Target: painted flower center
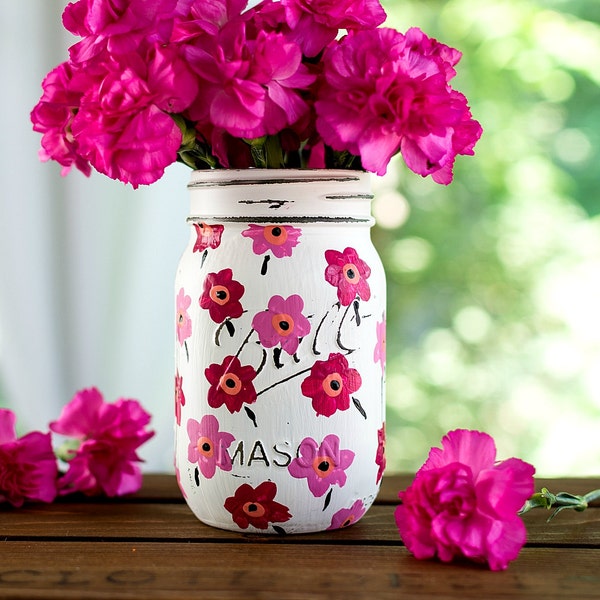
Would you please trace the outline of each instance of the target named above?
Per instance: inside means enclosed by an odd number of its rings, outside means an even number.
[[[335,465],[334,461],[328,456],[317,456],[313,462],[313,468],[318,477],[323,478],[329,476],[334,469]]]
[[[178,316],[178,323],[182,325],[185,319],[185,318],[182,312],[180,312]]]
[[[242,387],[242,383],[239,377],[233,373],[225,373],[220,379],[219,386],[226,394],[231,395],[237,395],[241,391]]]
[[[356,265],[349,263],[343,266],[342,272],[344,277],[347,282],[354,285],[358,283],[361,279],[360,274],[356,266]]]
[[[250,517],[258,518],[263,517],[266,511],[264,507],[260,503],[254,502],[246,502],[243,506],[242,510]]]
[[[221,285],[216,285],[211,287],[209,295],[211,299],[217,304],[222,306],[226,304],[229,300],[230,296],[229,291],[225,286]]]
[[[283,245],[287,241],[288,235],[286,230],[284,227],[276,226],[269,226],[264,228],[264,234],[265,240],[269,243],[273,245]]]
[[[351,525],[355,520],[355,516],[352,514],[341,524],[341,528],[347,527]]]
[[[336,397],[342,392],[343,386],[343,381],[341,375],[337,373],[330,374],[323,380],[322,385],[324,391],[328,396],[332,397]]]
[[[214,452],[212,441],[206,437],[200,437],[197,443],[197,446],[199,453],[209,458],[213,456]]]
[[[272,316],[272,325],[277,334],[281,336],[287,336],[291,334],[294,328],[294,321],[290,314],[280,313]]]

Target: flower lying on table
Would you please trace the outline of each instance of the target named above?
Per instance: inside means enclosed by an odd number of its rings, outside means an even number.
[[[41,159],[57,161],[67,173],[73,165],[89,176],[92,167],[110,177],[136,186],[156,182],[169,164],[179,160],[193,168],[301,168],[361,168],[383,175],[392,156],[400,153],[411,170],[445,185],[451,181],[455,156],[471,154],[482,130],[478,122],[473,119],[465,96],[450,86],[461,53],[425,35],[420,29],[412,28],[405,33],[381,26],[387,15],[378,0],[264,0],[246,11],[247,0],[79,0],[68,5],[62,17],[65,28],[82,39],[69,49],[69,59],[51,71],[43,81],[43,95],[31,114],[34,129],[42,134]]]
[[[8,502],[15,506],[20,506],[26,501],[52,502],[56,496],[79,492],[89,495],[105,494],[109,496],[117,496],[137,491],[141,485],[142,475],[137,463],[141,460],[136,452],[137,448],[153,436],[154,432],[146,429],[151,417],[136,400],[120,399],[112,404],[104,402],[101,394],[95,387],[78,392],[64,408],[58,420],[50,423],[50,428],[54,433],[66,435],[70,438],[54,452],[50,433],[31,432],[17,439],[15,429],[15,414],[9,410],[0,408],[0,502]],[[64,474],[58,471],[57,457],[69,466]]]
[[[432,448],[426,461],[418,471],[412,484],[398,495],[402,503],[396,508],[395,517],[400,535],[408,550],[418,559],[438,558],[446,563],[459,556],[487,564],[491,570],[505,570],[511,560],[516,559],[526,540],[526,530],[520,515],[536,507],[557,507],[554,514],[566,508],[584,510],[591,501],[600,498],[600,489],[580,497],[562,492],[555,496],[545,489],[534,495],[534,467],[518,458],[496,462],[496,447],[492,437],[479,431],[453,430],[442,439],[442,448]]]

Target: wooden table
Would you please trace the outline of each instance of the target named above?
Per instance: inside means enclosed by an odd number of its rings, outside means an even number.
[[[20,509],[0,508],[0,598],[84,598],[162,598],[171,600],[248,599],[298,600],[319,599],[452,598],[512,598],[561,599],[600,598],[600,507],[594,506],[582,513],[565,511],[547,525],[547,512],[539,509],[524,516],[528,531],[528,544],[505,572],[492,572],[475,564],[415,560],[400,542],[393,517],[398,491],[409,484],[411,476],[386,476],[377,503],[358,524],[345,530],[298,536],[262,536],[238,534],[214,529],[199,523],[182,500],[172,475],[145,475],[143,490],[134,496],[120,499],[65,499],[50,505],[30,505]],[[545,485],[555,492],[583,493],[600,487],[600,480],[573,479],[552,481],[538,480],[536,490]]]

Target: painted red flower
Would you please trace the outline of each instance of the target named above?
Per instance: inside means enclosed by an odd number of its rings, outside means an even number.
[[[385,431],[385,424],[383,424],[382,428],[378,430],[378,444],[375,461],[379,467],[376,480],[376,483],[379,483],[383,475],[386,466],[385,447],[385,442],[386,438]]]
[[[201,252],[209,248],[215,249],[221,244],[221,237],[225,226],[216,224],[212,225],[202,222],[200,223],[194,223],[195,231],[196,229],[197,238],[192,252]]]
[[[254,403],[257,397],[253,382],[257,374],[254,368],[249,365],[242,365],[237,357],[228,355],[220,365],[215,363],[205,369],[205,375],[211,386],[208,392],[208,404],[213,408],[219,408],[224,404],[231,413],[238,412],[244,403],[249,404]]]
[[[312,405],[318,415],[331,416],[338,410],[347,410],[350,405],[350,395],[360,388],[362,381],[358,371],[350,367],[345,356],[339,353],[331,353],[326,361],[316,361],[310,371],[310,375],[300,384],[303,395],[312,399]]]
[[[248,484],[241,485],[232,497],[227,498],[224,505],[225,509],[230,512],[235,523],[242,529],[247,529],[250,525],[258,529],[267,529],[270,523],[283,523],[292,518],[288,508],[274,500],[277,492],[276,483],[266,481],[254,488]]]
[[[325,278],[327,282],[337,288],[337,295],[339,300],[342,305],[346,306],[350,305],[357,295],[363,300],[368,301],[371,294],[369,285],[367,280],[371,273],[371,270],[367,263],[360,259],[355,249],[348,247],[342,252],[331,250],[326,250],[325,255],[328,265],[325,270]]]
[[[315,497],[322,497],[334,484],[341,487],[345,485],[347,477],[345,471],[353,462],[355,453],[348,449],[341,449],[339,437],[331,433],[325,437],[320,445],[313,438],[305,438],[301,443],[298,450],[298,457],[292,460],[288,468],[289,474],[298,479],[306,478],[309,489]]]
[[[175,376],[175,412],[177,425],[181,425],[181,416],[182,406],[184,406],[186,401],[182,386],[183,382],[182,376],[180,376],[178,370]]]
[[[278,258],[287,257],[291,256],[294,247],[299,244],[298,239],[301,235],[301,229],[286,225],[274,225],[262,226],[250,224],[249,228],[242,232],[242,236],[253,239],[253,252],[258,255],[262,254],[269,250]]]
[[[341,509],[334,514],[332,518],[331,524],[328,528],[328,530],[333,530],[348,527],[358,521],[365,514],[366,510],[362,500],[358,499],[354,503],[350,509]]]
[[[233,278],[233,272],[229,267],[216,273],[209,273],[204,282],[204,286],[202,295],[199,301],[201,308],[208,310],[211,319],[217,323],[221,323],[227,318],[236,318],[242,315],[243,309],[240,300],[245,290],[244,286]]]

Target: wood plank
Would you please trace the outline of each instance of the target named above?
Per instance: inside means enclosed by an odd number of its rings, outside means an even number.
[[[105,543],[61,542],[35,544],[24,542],[0,542],[0,597],[14,599],[57,598],[67,600],[72,598],[116,600],[134,598],[179,600],[197,596],[204,600],[228,598],[234,599],[298,600],[397,599],[401,597],[448,599],[483,598],[487,600],[510,597],[525,599],[598,598],[600,586],[600,550],[524,549],[518,559],[504,572],[493,572],[472,563],[443,564],[436,561],[417,561],[402,547],[338,546],[325,551],[314,545],[208,544]]]
[[[386,505],[374,505],[358,524],[344,530],[303,535],[280,536],[266,535],[257,536],[226,531],[207,526],[200,522],[184,504],[141,503],[88,503],[54,504],[10,510],[0,512],[0,537],[12,540],[58,540],[71,538],[77,540],[150,540],[167,542],[177,540],[225,542],[259,538],[278,544],[285,543],[295,544],[304,543],[325,544],[356,543],[393,545],[399,542],[394,516],[395,507]],[[545,523],[549,513],[540,508],[523,516],[528,532],[528,542],[539,547],[544,545],[600,548],[600,508],[590,508],[584,512],[564,511],[549,523]]]

